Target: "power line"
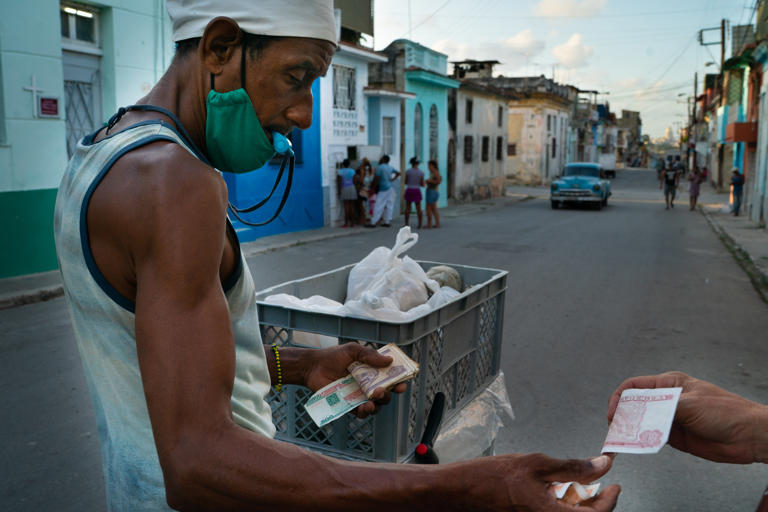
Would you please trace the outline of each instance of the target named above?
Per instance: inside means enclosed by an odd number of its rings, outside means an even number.
[[[439,12],[449,4],[453,0],[446,0],[443,4],[434,11],[419,23],[412,27],[409,27],[409,31],[399,38],[402,38],[411,33],[413,29],[420,27],[432,18]]]

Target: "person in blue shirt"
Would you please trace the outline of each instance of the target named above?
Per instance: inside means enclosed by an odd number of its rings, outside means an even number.
[[[370,222],[365,227],[373,228],[382,220],[382,227],[390,227],[394,206],[395,192],[392,186],[392,179],[397,179],[401,173],[388,164],[390,160],[388,155],[383,155],[380,160],[376,170],[373,187],[377,194],[373,215]]]
[[[350,163],[349,159],[343,159],[342,166],[337,172],[337,192],[341,201],[343,202],[344,212],[344,222],[342,228],[353,227],[355,223],[355,204],[357,200],[357,192],[354,181],[356,171],[350,167]]]
[[[735,216],[739,216],[743,196],[744,176],[740,173],[738,168],[734,167],[732,173],[731,183],[732,187],[733,197],[733,213]]]

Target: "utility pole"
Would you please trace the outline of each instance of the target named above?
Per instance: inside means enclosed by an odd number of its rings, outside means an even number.
[[[693,143],[693,150],[692,160],[689,165],[691,171],[695,170],[697,163],[696,135],[697,119],[697,108],[698,86],[698,72],[695,72],[694,79],[694,91],[692,111],[692,117],[691,128],[689,134],[689,145]]]
[[[726,20],[722,18],[721,23],[721,58],[720,71],[721,77],[724,76],[724,72],[725,52],[726,27]]]

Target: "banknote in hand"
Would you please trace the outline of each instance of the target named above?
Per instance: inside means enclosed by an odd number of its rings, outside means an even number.
[[[389,366],[381,368],[375,368],[360,362],[354,362],[347,368],[358,383],[366,396],[370,399],[375,389],[380,387],[389,389],[400,383],[414,378],[419,373],[419,365],[411,359],[393,342],[377,350],[380,354],[391,357],[393,361]]]

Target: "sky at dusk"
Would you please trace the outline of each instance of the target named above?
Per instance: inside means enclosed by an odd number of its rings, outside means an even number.
[[[719,72],[720,46],[701,46],[698,41],[698,30],[705,28],[719,27],[723,18],[736,25],[754,22],[754,0],[497,0],[375,0],[375,49],[380,50],[396,38],[409,38],[409,3],[410,7],[410,39],[447,54],[450,60],[469,59],[502,61],[495,73],[510,76],[535,76],[543,74],[560,82],[586,89],[610,93],[598,98],[611,104],[611,110],[620,114],[620,109],[637,110],[642,114],[644,132],[655,138],[663,135],[668,126],[687,122],[686,95],[693,95],[694,72],[699,71],[699,93],[704,74]],[[706,41],[720,41],[719,31],[705,33]],[[726,58],[730,57],[730,35],[726,39]]]

